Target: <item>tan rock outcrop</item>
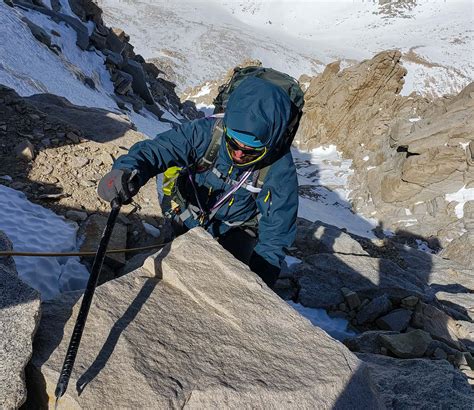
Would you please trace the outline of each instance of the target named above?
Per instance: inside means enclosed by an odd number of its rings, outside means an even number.
[[[222,248],[209,234],[198,228],[180,237],[157,255],[149,270],[143,268],[100,286],[96,291],[65,401],[81,408],[145,408],[172,408],[177,407],[198,408],[300,408],[302,403],[309,408],[348,408],[355,401],[363,408],[380,408],[379,393],[372,389],[372,379],[362,363],[344,346],[313,325],[277,296],[254,274]],[[57,301],[44,303],[44,314],[36,339],[33,363],[42,374],[48,395],[52,397],[78,308],[74,294],[70,294]],[[79,397],[76,391],[76,384],[82,392]]]
[[[448,202],[444,196],[474,186],[474,171],[471,148],[474,140],[474,83],[469,84],[458,96],[449,96],[430,101],[417,95],[403,96],[399,94],[403,86],[406,71],[400,63],[401,54],[397,51],[387,51],[378,54],[372,59],[341,71],[338,62],[329,64],[321,75],[313,78],[305,95],[304,115],[295,141],[299,148],[309,149],[326,144],[333,144],[348,158],[352,159],[355,172],[351,180],[353,210],[358,212],[382,220],[385,228],[407,231],[425,237],[438,237],[441,246],[448,246],[450,242],[463,234],[463,221],[458,219],[455,209],[457,202]]]

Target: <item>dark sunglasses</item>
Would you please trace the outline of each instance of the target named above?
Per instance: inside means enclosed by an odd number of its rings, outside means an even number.
[[[266,148],[264,147],[257,148],[249,147],[243,147],[234,139],[226,135],[226,142],[228,146],[229,149],[235,151],[241,151],[244,155],[249,156],[256,156],[261,155],[263,151],[264,152]]]

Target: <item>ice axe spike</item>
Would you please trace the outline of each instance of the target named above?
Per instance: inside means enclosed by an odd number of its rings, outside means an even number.
[[[76,321],[74,329],[71,337],[66,355],[55,391],[56,401],[55,408],[57,408],[59,399],[65,394],[67,388],[74,364],[91,304],[105,256],[106,251],[116,219],[119,213],[122,204],[115,198],[111,203],[111,210],[94,259],[91,272]]]

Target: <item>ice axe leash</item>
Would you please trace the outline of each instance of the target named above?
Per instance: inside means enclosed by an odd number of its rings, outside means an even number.
[[[81,305],[71,337],[66,355],[60,374],[55,391],[56,400],[55,407],[56,409],[59,400],[66,392],[84,329],[88,314],[106,253],[107,246],[109,242],[113,228],[121,207],[121,203],[115,198],[111,203],[111,210],[103,233],[97,251],[92,267],[91,274],[88,280]]]

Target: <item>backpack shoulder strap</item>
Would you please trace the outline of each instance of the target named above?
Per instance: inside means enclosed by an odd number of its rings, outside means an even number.
[[[221,144],[222,136],[224,132],[223,125],[223,116],[216,116],[216,121],[213,127],[212,132],[211,141],[203,157],[199,160],[197,164],[197,168],[200,172],[211,168],[216,160]]]
[[[263,186],[265,179],[269,171],[270,167],[270,165],[267,166],[261,169],[258,176],[257,185],[260,189]]]

